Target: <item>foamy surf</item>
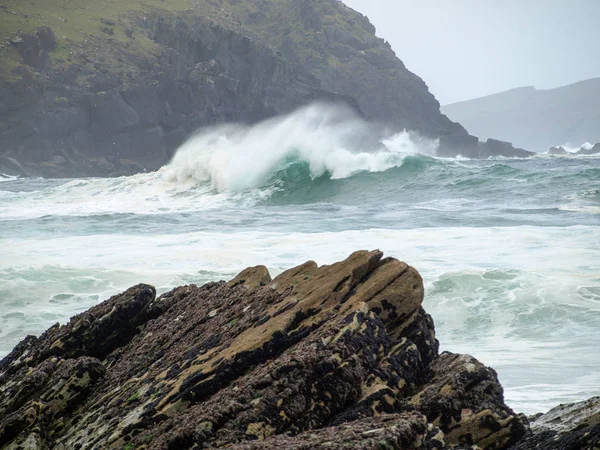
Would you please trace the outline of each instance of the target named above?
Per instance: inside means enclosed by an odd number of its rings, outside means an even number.
[[[0,173],[0,182],[7,181],[12,181],[18,179],[18,177],[17,176],[13,176],[2,173]]]
[[[213,189],[219,192],[237,192],[262,187],[271,180],[271,176],[294,162],[306,162],[313,179],[328,173],[331,179],[343,179],[360,172],[382,172],[402,165],[405,154],[427,153],[434,154],[438,142],[424,139],[406,132],[385,136],[350,111],[338,107],[315,104],[301,109],[287,116],[271,119],[250,127],[231,125],[201,131],[185,143],[177,152],[173,159],[161,172],[166,180],[181,182],[192,180],[199,182],[210,182]]]

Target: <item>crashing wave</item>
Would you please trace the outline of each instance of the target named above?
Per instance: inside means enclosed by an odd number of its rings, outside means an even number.
[[[210,182],[213,189],[220,191],[238,192],[264,186],[276,172],[286,169],[290,164],[301,162],[307,165],[312,179],[327,174],[333,179],[347,178],[359,172],[382,172],[402,165],[407,154],[424,153],[434,155],[438,142],[425,139],[408,132],[387,135],[346,109],[316,103],[286,116],[270,119],[253,126],[230,125],[204,130],[189,140],[179,149],[171,162],[161,170],[166,180],[182,182],[191,179],[201,182]]]

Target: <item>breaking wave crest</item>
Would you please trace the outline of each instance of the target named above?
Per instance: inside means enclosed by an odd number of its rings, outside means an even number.
[[[437,147],[437,142],[424,139],[408,132],[390,135],[357,117],[350,111],[337,107],[316,104],[301,109],[289,115],[268,120],[251,127],[231,125],[205,130],[193,137],[180,148],[169,165],[161,170],[166,180],[181,182],[210,182],[213,189],[219,192],[238,192],[261,187],[272,182],[277,173],[283,173],[300,165],[308,170],[310,177],[314,179],[326,175],[332,179],[344,179],[360,172],[382,172],[402,165],[407,154],[434,154]]]

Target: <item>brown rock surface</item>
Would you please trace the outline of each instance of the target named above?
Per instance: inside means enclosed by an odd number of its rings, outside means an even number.
[[[424,294],[422,279],[414,268],[392,258],[383,258],[380,251],[359,251],[340,263],[319,267],[311,261],[271,279],[263,265],[247,269],[231,281],[176,288],[156,299],[154,288],[141,284],[73,318],[67,326],[55,326],[39,338],[27,337],[0,365],[0,448],[110,449],[259,448],[346,448],[359,449],[414,448],[505,448],[519,439],[526,430],[518,417],[503,403],[502,390],[494,372],[470,357],[445,353],[439,356],[432,319],[421,307]]]

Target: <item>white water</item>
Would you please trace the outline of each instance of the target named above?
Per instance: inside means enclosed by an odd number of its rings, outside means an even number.
[[[250,128],[231,125],[203,131],[186,142],[178,151],[173,160],[164,170],[163,175],[166,180],[179,182],[210,182],[213,189],[220,191],[238,192],[263,186],[275,169],[282,166],[288,159],[305,161],[308,165],[313,178],[328,172],[332,179],[343,179],[361,171],[382,172],[401,165],[406,154],[425,153],[434,154],[438,143],[420,138],[404,132],[384,137],[368,124],[347,111],[334,107],[316,104],[303,108],[290,115],[269,120]],[[357,144],[370,140],[372,148],[357,149]],[[386,149],[376,144],[385,144]]]

